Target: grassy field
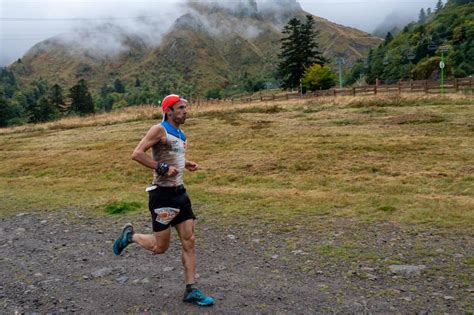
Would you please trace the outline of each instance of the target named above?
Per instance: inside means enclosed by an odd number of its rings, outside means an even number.
[[[384,221],[474,230],[474,98],[466,96],[433,97],[417,96],[319,99],[267,104],[192,108],[187,122],[183,127],[189,139],[188,159],[198,162],[202,169],[194,173],[187,173],[185,179],[196,209],[203,219],[225,224],[258,222],[279,229],[294,222],[317,222],[320,217],[347,217],[365,221]],[[137,143],[159,116],[158,108],[138,107],[119,112],[84,118],[71,118],[47,124],[0,130],[0,215],[4,217],[19,212],[72,207],[86,209],[94,213],[119,212],[133,209],[132,215],[147,211],[145,188],[151,179],[151,172],[131,160],[131,154]]]

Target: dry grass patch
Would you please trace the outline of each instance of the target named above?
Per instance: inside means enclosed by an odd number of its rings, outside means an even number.
[[[389,123],[396,124],[407,124],[428,123],[439,123],[445,120],[446,119],[441,116],[437,115],[428,113],[419,113],[415,114],[409,114],[392,117],[387,119]]]
[[[301,100],[271,104],[210,105],[191,108],[190,117],[183,127],[190,140],[188,158],[201,164],[201,171],[186,174],[186,181],[197,210],[205,218],[224,224],[259,221],[277,227],[283,222],[290,224],[319,216],[348,217],[370,222],[375,220],[426,224],[470,230],[474,227],[474,180],[471,160],[474,155],[474,130],[468,126],[474,119],[473,100],[458,96],[448,98],[405,97],[397,98],[341,98]],[[109,114],[61,121],[49,124],[5,129],[0,132],[0,210],[2,215],[34,209],[52,209],[71,206],[81,207],[105,213],[107,206],[117,207],[119,212],[131,208],[146,212],[146,195],[143,188],[151,181],[151,173],[129,159],[133,149],[152,124],[157,123],[157,107],[142,107]]]

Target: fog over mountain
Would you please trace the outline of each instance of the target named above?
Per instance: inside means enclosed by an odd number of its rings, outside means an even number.
[[[104,0],[99,1],[85,0],[52,0],[34,1],[2,0],[0,4],[0,65],[9,64],[22,56],[36,43],[55,36],[66,42],[79,44],[82,48],[98,54],[113,54],[127,49],[125,37],[135,35],[149,45],[157,45],[166,32],[181,15],[188,14],[199,16],[199,6],[204,5],[225,8],[237,14],[255,14],[270,15],[283,24],[289,16],[289,11],[302,9],[313,14],[341,24],[372,32],[390,14],[395,11],[415,19],[420,8],[433,7],[436,1],[432,0],[408,1],[358,0],[299,0],[291,0],[195,1],[159,1],[136,1],[126,0],[122,1]],[[261,30],[243,25],[242,32],[249,36],[257,36]],[[209,30],[220,31],[204,20],[199,19]]]
[[[97,20],[91,20],[73,27],[71,32],[63,33],[54,36],[33,46],[31,50],[41,50],[53,42],[69,47],[75,55],[86,55],[95,59],[103,59],[115,56],[131,50],[138,45],[144,47],[153,48],[159,46],[163,37],[171,30],[185,26],[202,30],[214,36],[219,35],[227,36],[236,33],[249,39],[257,37],[265,30],[251,23],[251,19],[266,20],[273,22],[274,30],[279,32],[289,19],[302,10],[300,5],[294,0],[278,0],[271,3],[265,1],[243,0],[230,2],[208,1],[188,1],[184,3],[178,3],[157,15],[142,15],[128,19],[114,19],[109,21]]]
[[[409,23],[418,20],[414,16],[408,15],[401,12],[394,11],[387,16],[384,21],[377,26],[372,32],[375,35],[384,38],[389,31],[394,35],[403,29]]]

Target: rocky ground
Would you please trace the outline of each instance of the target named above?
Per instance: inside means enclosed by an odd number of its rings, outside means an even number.
[[[201,308],[181,302],[183,291],[183,269],[180,258],[180,245],[175,233],[169,251],[163,255],[153,255],[133,244],[120,258],[113,255],[111,248],[114,239],[128,219],[120,216],[94,216],[76,209],[71,209],[52,213],[23,213],[0,220],[0,301],[1,313],[88,313],[103,314],[114,313],[193,314],[198,313],[253,314],[376,313],[474,313],[474,237],[466,232],[431,230],[414,226],[399,226],[389,223],[358,223],[347,219],[315,218],[311,229],[302,226],[238,226],[223,228],[210,221],[199,222],[197,226],[199,287],[216,298],[216,306]],[[150,231],[148,218],[136,216],[134,223],[138,231]]]

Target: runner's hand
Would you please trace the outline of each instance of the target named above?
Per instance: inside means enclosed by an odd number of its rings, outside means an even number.
[[[173,166],[169,166],[168,172],[164,175],[167,177],[169,177],[176,176],[178,174],[178,170],[174,167]]]
[[[199,165],[196,163],[192,161],[186,161],[185,168],[190,171],[195,171],[199,169]]]

